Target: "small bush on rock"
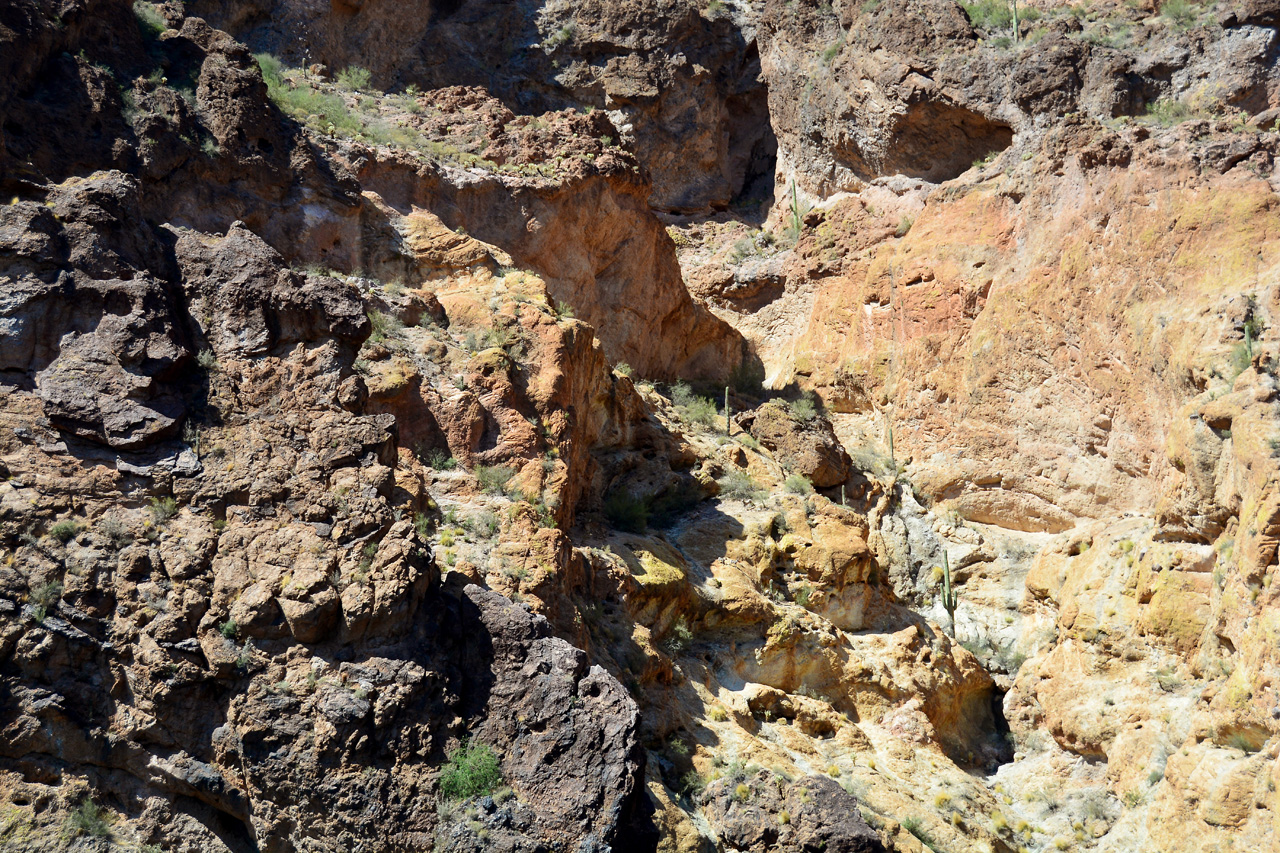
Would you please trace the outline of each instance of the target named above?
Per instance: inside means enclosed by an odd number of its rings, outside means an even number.
[[[790,474],[784,482],[784,489],[787,493],[799,495],[808,495],[814,493],[814,488],[810,480],[802,475],[798,474]]]
[[[803,423],[807,423],[815,419],[818,413],[814,400],[810,394],[788,403],[791,415],[794,419]]]
[[[76,521],[68,519],[56,523],[49,530],[49,535],[54,539],[61,543],[65,544],[77,535],[80,531],[80,526]]]
[[[767,494],[757,486],[748,472],[737,469],[733,469],[720,479],[721,495],[727,498],[747,501],[761,498]]]
[[[977,0],[971,3],[961,3],[963,9],[975,28],[986,31],[1000,30],[1008,28],[1012,25],[1012,11],[1008,3],[1003,0]]]
[[[446,449],[436,448],[427,450],[420,446],[416,451],[419,461],[431,468],[438,471],[454,470],[457,466],[457,460],[450,455]]]
[[[396,336],[403,331],[403,325],[396,317],[373,309],[368,315],[372,329],[369,340],[373,342],[383,341],[387,338]]]
[[[54,607],[61,598],[63,591],[63,584],[56,582],[34,585],[30,590],[29,599],[34,607],[34,615],[37,622],[43,623],[50,609]]]
[[[148,504],[147,508],[152,517],[157,524],[167,521],[174,517],[178,511],[177,503],[175,499],[170,497],[153,497],[148,499]]]
[[[167,24],[153,3],[139,1],[133,4],[133,10],[138,23],[139,29],[147,43],[155,42],[168,29]]]
[[[510,481],[515,475],[515,470],[508,466],[476,466],[475,473],[482,491],[487,494],[494,495],[504,494]]]
[[[715,404],[708,398],[701,397],[695,394],[687,384],[680,382],[671,387],[671,398],[680,418],[689,423],[710,426],[714,425],[716,414]]]
[[[458,749],[448,755],[439,778],[440,795],[447,801],[461,800],[489,794],[502,786],[504,782],[498,757],[490,747],[484,744],[474,744],[464,741]]]
[[[110,836],[110,828],[102,809],[86,797],[75,809],[68,814],[66,825],[66,834],[71,838],[76,838],[81,836],[104,837]]]
[[[687,650],[693,641],[693,634],[686,619],[682,616],[674,624],[663,645],[664,649],[669,655],[676,656]]]

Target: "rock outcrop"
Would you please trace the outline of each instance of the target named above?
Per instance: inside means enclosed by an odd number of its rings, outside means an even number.
[[[327,7],[285,0],[243,2],[197,2],[187,7],[261,50],[271,51],[296,64],[321,63],[334,73],[351,66],[368,69],[379,88],[398,91],[411,84],[425,90],[457,85],[486,87],[514,111],[530,115],[574,105],[608,111],[655,180],[654,207],[672,212],[694,212],[725,207],[737,197],[761,199],[770,194],[774,149],[750,13],[730,4],[705,9],[690,0],[667,0],[635,6],[601,1],[580,6],[554,4],[495,8],[482,2],[459,2],[444,8],[435,4],[339,3]]]
[[[117,838],[175,849],[344,849],[367,844],[410,850],[447,836],[449,849],[490,849],[483,835],[459,833],[437,810],[439,768],[462,738],[484,744],[500,756],[512,850],[548,845],[608,845],[635,812],[642,758],[636,751],[637,708],[618,683],[565,642],[550,637],[547,622],[494,593],[456,583],[443,589],[427,540],[431,507],[416,460],[399,452],[394,417],[360,413],[351,364],[372,326],[358,290],[331,277],[298,275],[260,238],[238,223],[223,237],[170,226],[151,230],[137,219],[137,182],[116,172],[51,187],[47,203],[19,200],[5,208],[5,274],[17,296],[7,307],[3,447],[6,482],[0,486],[0,520],[8,559],[0,576],[0,650],[9,715],[0,738],[5,790],[19,803],[20,849],[46,849],[66,832],[61,815],[88,802],[108,806],[123,819]]]
[[[1273,843],[1280,746],[1277,475],[1276,68],[1274,3],[1041,5],[955,2],[547,4],[67,0],[16,0],[0,13],[0,481],[0,842],[8,849],[583,851],[862,850],[1263,850]]]
[[[710,819],[726,849],[756,851],[778,849],[843,851],[847,853],[879,853],[885,849],[877,835],[869,828],[858,813],[856,800],[830,778],[814,777],[792,780],[761,771],[751,777],[730,776],[713,784],[703,795]]]

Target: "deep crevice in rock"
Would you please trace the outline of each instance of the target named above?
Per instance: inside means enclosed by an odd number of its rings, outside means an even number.
[[[726,178],[733,192],[730,207],[750,215],[758,211],[762,219],[774,200],[774,179],[777,161],[778,142],[773,130],[768,103],[768,88],[763,82],[747,90],[732,95],[726,100],[725,113],[727,117],[728,149],[724,169]],[[747,49],[747,67],[759,69],[759,56],[757,47],[753,42]]]

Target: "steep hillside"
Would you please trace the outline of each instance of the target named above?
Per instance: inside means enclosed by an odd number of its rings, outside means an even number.
[[[17,0],[0,7],[0,780],[0,841],[12,850],[261,851],[1211,851],[1272,849],[1280,826],[1280,625],[1276,600],[1280,513],[1277,34],[1280,11],[1260,2],[1040,5],[868,2],[555,3]]]

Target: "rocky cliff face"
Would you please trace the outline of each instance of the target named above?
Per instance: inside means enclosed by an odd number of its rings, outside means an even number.
[[[352,65],[369,69],[379,88],[398,91],[408,85],[429,89],[458,84],[484,87],[523,115],[575,105],[605,110],[632,143],[656,181],[651,203],[662,211],[693,212],[725,207],[735,197],[771,192],[770,172],[776,147],[769,123],[752,14],[731,4],[707,9],[690,0],[629,4],[607,2],[493,5],[485,2],[415,3],[362,2],[321,5],[284,0],[247,3],[211,1],[189,4],[191,11],[244,38],[254,49],[271,50],[297,64],[322,63],[335,72]]]
[[[1001,851],[1270,849],[1279,807],[1276,446],[1276,10],[1265,3],[1040,5],[859,3],[443,4],[21,0],[0,13],[0,634],[0,840],[15,850]]]

